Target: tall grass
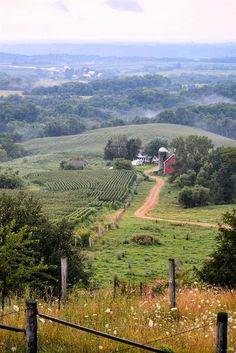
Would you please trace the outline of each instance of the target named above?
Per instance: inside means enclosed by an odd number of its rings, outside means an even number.
[[[146,294],[142,296],[138,293],[138,289],[130,289],[123,295],[119,294],[114,300],[112,290],[102,290],[90,292],[73,291],[66,306],[59,309],[56,301],[45,303],[38,300],[38,311],[43,313],[105,332],[139,342],[146,343],[158,348],[168,348],[177,353],[215,353],[216,314],[221,311],[225,311],[229,314],[228,345],[228,351],[235,351],[236,343],[236,291],[225,291],[209,288],[201,289],[196,286],[192,288],[179,289],[177,293],[177,310],[170,310],[168,300],[168,292],[155,296],[151,290],[147,289]],[[118,352],[130,347],[122,344],[56,324],[39,318],[38,325],[39,353],[65,353]],[[0,330],[0,353],[16,352],[24,353],[24,335],[19,333],[11,333],[7,331]],[[17,312],[13,315],[5,316],[0,319],[2,324],[19,327],[24,327],[24,311]],[[17,308],[24,309],[24,303],[20,301],[15,301],[7,308],[9,312]],[[140,352],[142,351],[133,347],[129,352]],[[193,328],[197,329],[180,334]]]

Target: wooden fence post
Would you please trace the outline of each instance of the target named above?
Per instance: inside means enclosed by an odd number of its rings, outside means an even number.
[[[217,316],[217,328],[216,347],[216,353],[226,353],[227,349],[227,328],[228,314],[224,312],[220,312]]]
[[[175,290],[175,260],[173,259],[169,259],[169,294],[170,306],[171,308],[175,308],[176,307]]]
[[[67,299],[67,287],[68,269],[68,264],[67,257],[61,257],[61,299],[63,304],[65,304]]]
[[[25,309],[26,317],[26,353],[37,353],[37,305],[36,301],[32,300],[26,300],[26,311]]]

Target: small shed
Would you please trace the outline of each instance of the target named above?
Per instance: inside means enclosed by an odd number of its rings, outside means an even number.
[[[83,160],[71,159],[73,160],[69,160],[67,163],[68,166],[72,168],[70,169],[81,170],[85,169],[87,165],[87,161]]]
[[[167,158],[164,162],[164,175],[167,175],[173,173],[174,169],[173,166],[175,162],[175,155],[173,154]]]

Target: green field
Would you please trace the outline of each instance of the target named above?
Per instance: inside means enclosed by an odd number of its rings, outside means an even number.
[[[161,190],[158,205],[155,209],[150,212],[149,215],[154,216],[165,219],[170,219],[182,221],[192,221],[212,223],[217,223],[222,221],[221,217],[224,212],[230,211],[234,208],[236,208],[236,204],[218,205],[210,205],[202,207],[189,208],[185,208],[181,207],[178,203],[178,194],[180,190],[175,185],[168,183],[168,179],[166,177],[166,182],[164,186]]]
[[[117,273],[119,278],[132,283],[137,283],[141,281],[148,283],[157,278],[167,276],[167,268],[168,258],[175,257],[179,271],[193,268],[193,266],[200,266],[202,262],[212,251],[214,243],[214,239],[217,231],[213,229],[196,226],[169,224],[164,222],[158,222],[139,219],[134,216],[135,210],[140,207],[147,195],[150,189],[155,184],[145,181],[138,185],[137,193],[132,204],[118,224],[119,228],[106,233],[94,246],[86,255],[92,260],[95,269],[94,276],[94,281],[100,285],[107,286],[111,286],[114,275]],[[160,245],[138,245],[131,240],[134,234],[152,235],[156,239],[160,240]]]
[[[59,219],[66,216],[76,224],[85,220],[88,221],[91,215],[96,214],[104,208],[109,208],[111,213],[113,208],[123,207],[130,193],[136,179],[136,175],[133,171],[123,170],[112,170],[74,171],[61,171],[38,173],[29,174],[26,179],[28,182],[28,188],[40,199],[47,214],[53,219]]]
[[[236,141],[231,139],[195,128],[186,126],[170,124],[147,124],[143,125],[134,125],[101,129],[93,130],[87,132],[80,135],[73,135],[69,136],[45,138],[35,139],[25,142],[24,146],[29,154],[29,156],[5,163],[5,165],[11,166],[17,169],[23,174],[27,174],[31,172],[38,172],[46,170],[54,170],[59,168],[59,164],[62,159],[72,158],[78,154],[83,157],[96,160],[97,164],[102,158],[105,145],[108,139],[114,135],[120,134],[129,137],[139,137],[143,142],[144,145],[149,141],[157,136],[164,136],[170,141],[177,136],[198,135],[208,136],[214,143],[217,146],[223,145],[228,146],[236,146]]]

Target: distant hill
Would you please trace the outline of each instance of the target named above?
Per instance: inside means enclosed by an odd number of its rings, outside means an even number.
[[[60,54],[81,55],[117,56],[118,57],[150,57],[161,58],[165,57],[172,58],[188,58],[192,59],[209,58],[213,58],[236,57],[236,43],[208,44],[186,43],[179,44],[155,43],[118,43],[114,44],[108,43],[77,43],[57,42],[53,43],[47,42],[38,43],[30,42],[21,43],[7,42],[0,42],[0,52],[15,53],[19,54],[34,55]]]

